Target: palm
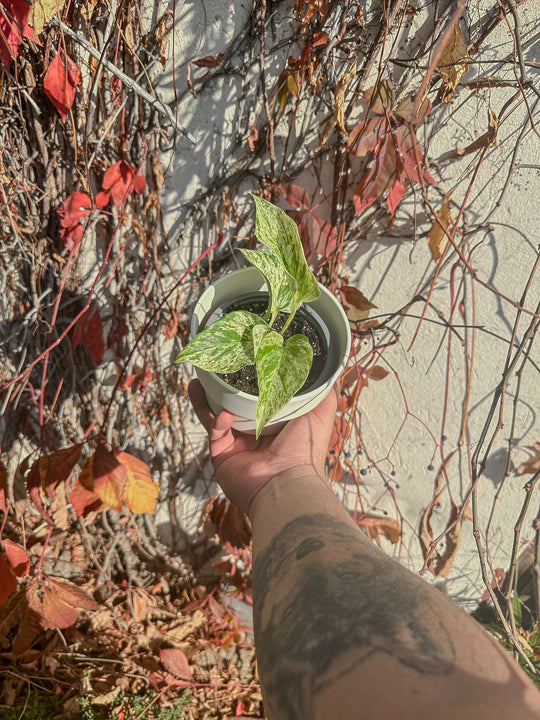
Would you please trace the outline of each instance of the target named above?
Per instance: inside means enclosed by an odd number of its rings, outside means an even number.
[[[307,414],[290,422],[276,435],[261,436],[257,440],[254,436],[239,434],[231,428],[235,416],[225,410],[216,417],[207,404],[203,389],[198,381],[193,381],[189,387],[190,396],[196,413],[209,434],[209,447],[217,481],[227,496],[243,510],[247,509],[252,499],[266,482],[281,472],[296,466],[301,467],[311,466],[319,474],[323,473],[326,454],[336,409],[337,395],[334,391],[316,408]]]

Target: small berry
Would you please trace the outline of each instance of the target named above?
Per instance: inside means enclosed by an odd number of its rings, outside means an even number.
[[[433,471],[435,469],[433,465],[434,464],[429,464],[427,467],[428,471]]]
[[[395,476],[396,475],[396,471],[394,470],[393,469],[390,473],[391,476]]]
[[[360,474],[364,476],[367,475],[368,472],[366,468],[362,468],[360,471]]]
[[[350,452],[346,452],[345,455],[346,458],[350,458],[351,457],[351,453]]]
[[[330,450],[329,453],[331,455],[335,455],[335,451],[334,450]]]
[[[441,439],[443,442],[447,440],[447,436],[446,435],[442,435]]]
[[[362,455],[363,453],[363,452],[360,448],[358,451],[358,455]]]

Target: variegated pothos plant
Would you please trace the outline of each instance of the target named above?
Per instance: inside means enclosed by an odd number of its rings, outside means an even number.
[[[265,279],[269,293],[269,304],[264,317],[242,310],[230,312],[197,334],[177,357],[175,362],[188,362],[207,371],[218,373],[232,373],[255,363],[259,390],[256,412],[256,437],[276,413],[285,406],[306,381],[312,364],[313,353],[309,340],[302,334],[295,334],[285,341],[283,336],[301,303],[314,301],[321,294],[317,283],[306,262],[296,223],[282,210],[260,197],[253,195],[256,206],[256,237],[268,250],[241,250],[247,260],[259,270]],[[272,328],[279,312],[288,313],[288,318],[279,332]]]

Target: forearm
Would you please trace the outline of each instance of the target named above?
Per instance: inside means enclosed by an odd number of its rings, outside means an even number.
[[[540,716],[531,709],[537,701],[536,691],[515,665],[480,627],[435,590],[383,554],[364,537],[323,480],[305,468],[298,467],[271,480],[256,497],[250,512],[253,528],[254,566],[254,611],[258,664],[269,720],[316,720],[324,718],[377,720],[384,717],[420,718],[491,718],[495,709],[498,718],[534,718]]]

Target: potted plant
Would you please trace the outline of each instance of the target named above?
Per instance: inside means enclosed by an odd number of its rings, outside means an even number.
[[[349,354],[351,339],[348,319],[335,297],[315,279],[306,262],[296,223],[284,211],[260,197],[253,195],[256,206],[256,237],[268,250],[241,250],[253,267],[229,273],[206,290],[195,306],[191,324],[191,339],[175,362],[189,362],[195,366],[213,412],[226,409],[238,416],[232,428],[249,433],[276,432],[282,424],[309,411],[324,399],[344,367]]]

